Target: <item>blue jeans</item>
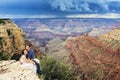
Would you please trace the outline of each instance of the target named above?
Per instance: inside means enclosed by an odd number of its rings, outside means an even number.
[[[34,60],[33,60],[35,63],[37,68],[37,72],[38,74],[42,74],[41,70],[40,69],[40,64],[38,63]]]

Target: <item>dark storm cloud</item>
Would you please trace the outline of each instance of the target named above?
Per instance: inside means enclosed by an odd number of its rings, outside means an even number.
[[[36,16],[41,15],[39,16],[43,15],[46,16],[44,15],[48,16],[50,15],[51,16],[57,16],[55,17],[59,16],[59,15],[64,17],[68,12],[63,12],[59,10],[53,9],[53,7],[52,7],[50,2],[47,0],[7,0],[9,1],[5,0],[4,1],[3,0],[1,4],[0,2],[0,14],[5,15],[22,15],[23,17],[23,15],[27,16],[25,15],[29,16],[33,15],[32,16],[38,15]]]
[[[57,17],[64,17],[68,15],[77,14],[84,14],[82,13],[88,14],[97,13],[95,14],[112,13],[120,13],[120,0],[3,0],[2,2],[1,0],[0,7],[0,14],[11,15],[45,15],[50,16],[48,15],[53,15]]]
[[[48,2],[51,4],[51,5],[53,9],[59,10],[65,12],[75,12],[86,13],[84,12],[91,13],[99,13],[104,12],[102,13],[107,12],[119,12],[120,10],[120,9],[117,8],[120,8],[120,0],[52,0]]]

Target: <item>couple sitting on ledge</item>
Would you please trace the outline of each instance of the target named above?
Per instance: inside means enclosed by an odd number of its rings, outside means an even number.
[[[27,44],[26,49],[25,48],[22,52],[22,54],[19,61],[20,61],[21,67],[24,69],[29,69],[33,71],[33,72],[38,74],[42,74],[42,73],[40,69],[40,65],[39,60],[35,59],[34,58],[34,51],[32,50],[30,45],[28,45]]]

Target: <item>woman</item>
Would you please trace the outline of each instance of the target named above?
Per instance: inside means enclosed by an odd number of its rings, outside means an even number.
[[[26,69],[30,69],[31,70],[35,73],[36,73],[36,67],[35,63],[31,60],[27,59],[27,56],[28,52],[25,48],[22,53],[22,55],[20,59],[20,63],[22,68]]]

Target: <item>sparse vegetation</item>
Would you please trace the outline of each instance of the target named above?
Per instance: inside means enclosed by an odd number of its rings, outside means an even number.
[[[7,60],[7,55],[5,55],[1,52],[3,51],[0,51],[0,60]]]
[[[43,58],[41,61],[42,71],[44,76],[44,80],[74,80],[74,77],[73,72],[70,71],[68,66],[67,66],[64,64],[51,58]]]
[[[0,19],[0,24],[4,24],[12,22],[10,19]]]

